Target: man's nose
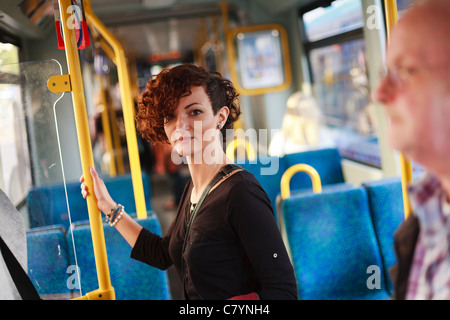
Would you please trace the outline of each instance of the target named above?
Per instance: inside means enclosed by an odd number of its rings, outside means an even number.
[[[389,102],[393,99],[393,90],[394,88],[388,77],[383,77],[385,78],[382,78],[380,83],[378,87],[374,92],[373,96],[374,100],[383,104],[385,104]]]

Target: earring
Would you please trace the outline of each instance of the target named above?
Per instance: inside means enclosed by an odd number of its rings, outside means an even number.
[[[222,128],[222,124],[219,124],[217,128],[220,129]]]

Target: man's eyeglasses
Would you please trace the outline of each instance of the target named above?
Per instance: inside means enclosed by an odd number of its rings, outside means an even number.
[[[383,69],[380,73],[380,79],[387,79],[391,83],[398,88],[402,88],[409,82],[411,78],[422,72],[426,71],[430,71],[434,69],[442,68],[446,65],[444,64],[440,65],[431,66],[413,67],[402,67],[390,69]],[[448,66],[450,72],[450,64],[447,63],[447,68]]]

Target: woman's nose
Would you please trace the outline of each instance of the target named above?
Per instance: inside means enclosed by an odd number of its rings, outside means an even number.
[[[186,115],[184,114],[178,114],[176,120],[176,129],[187,129],[189,126],[188,120]]]

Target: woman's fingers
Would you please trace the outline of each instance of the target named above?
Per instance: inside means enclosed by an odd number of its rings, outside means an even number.
[[[99,177],[94,167],[95,166],[91,166],[90,168],[90,172],[92,179],[96,182],[98,182],[99,178]]]
[[[83,174],[80,178],[81,186],[80,185],[81,191],[81,193],[84,199],[85,198],[89,195],[87,188],[87,187],[85,184],[85,180]],[[93,179],[94,180],[94,184],[97,182],[99,178],[98,175],[93,166],[91,166],[90,169],[91,176]]]
[[[88,194],[87,188],[84,182],[83,182],[80,187],[81,189],[81,193],[84,199],[85,198],[86,198]]]
[[[90,174],[92,178],[93,185],[91,188],[91,190],[97,199],[97,205],[100,210],[105,213],[110,211],[108,210],[115,206],[115,202],[114,202],[109,194],[107,189],[102,179],[101,179],[93,166],[90,166]],[[88,188],[85,183],[83,175],[80,179],[81,185],[81,192],[84,199],[89,195]]]

